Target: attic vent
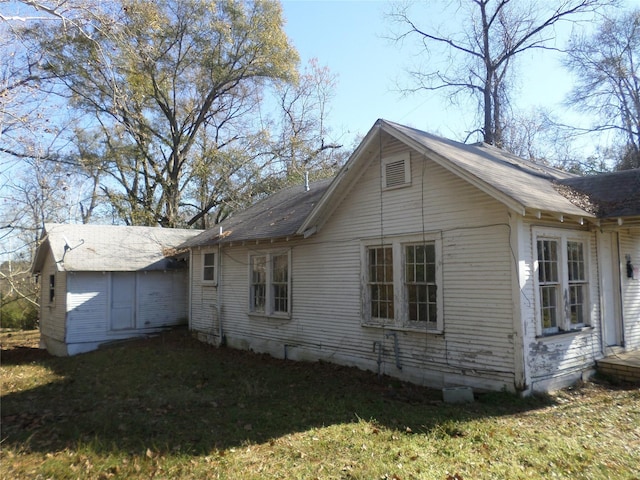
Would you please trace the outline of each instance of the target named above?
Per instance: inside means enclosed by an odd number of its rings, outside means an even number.
[[[383,188],[393,188],[408,185],[410,182],[410,163],[408,154],[403,154],[383,159]]]

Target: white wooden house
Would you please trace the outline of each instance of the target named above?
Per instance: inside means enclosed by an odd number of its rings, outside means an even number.
[[[185,260],[179,262],[173,255],[177,246],[201,231],[121,226],[46,224],[31,271],[41,280],[40,321],[41,345],[54,355],[72,355],[93,350],[103,343],[150,334],[166,328],[187,323],[188,268]]]
[[[285,189],[181,245],[190,249],[189,327],[201,340],[297,360],[320,360],[354,366],[432,387],[462,386],[527,393],[559,388],[593,372],[594,362],[611,352],[640,349],[640,171],[632,171],[600,177],[582,178],[523,160],[486,144],[465,145],[384,120],[377,121],[334,180]]]

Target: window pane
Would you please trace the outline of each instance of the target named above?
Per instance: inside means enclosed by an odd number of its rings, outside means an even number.
[[[207,253],[205,254],[204,255],[204,265],[207,266],[214,266],[215,258],[215,253]]]
[[[584,312],[585,308],[584,297],[584,285],[574,285],[576,286],[571,286],[569,290],[570,294],[570,321],[571,325],[577,325],[585,323],[585,316]]]
[[[265,302],[266,298],[265,291],[265,285],[253,285],[253,302],[252,306],[253,311],[260,312],[265,312]]]
[[[272,281],[273,303],[273,312],[285,313],[288,312],[288,266],[289,258],[287,254],[273,256],[272,262]]]
[[[583,252],[583,244],[579,242],[567,242],[567,252],[569,281],[584,281],[585,279],[584,257]]]
[[[554,282],[558,282],[558,266],[557,241],[553,240],[538,240],[537,244],[538,258],[538,267],[539,269],[538,273],[540,283]]]
[[[393,256],[391,247],[374,247],[369,249],[368,257],[369,259],[369,275],[370,311],[372,318],[379,318],[392,319],[394,316],[393,281]]]
[[[274,312],[278,312],[283,313],[288,311],[288,298],[287,291],[288,293],[287,285],[286,284],[282,285],[273,285],[274,297]]]
[[[540,286],[541,300],[542,326],[544,329],[557,328],[558,325],[557,290],[556,286]]]
[[[251,264],[252,268],[251,277],[251,311],[264,312],[266,305],[266,256],[257,256],[251,258]]]
[[[288,278],[288,255],[279,255],[273,257],[273,280],[276,282],[286,282]]]
[[[214,275],[215,269],[214,271],[215,261],[215,253],[207,253],[209,254],[204,254],[203,259],[203,280],[208,281],[214,281]]]
[[[424,264],[418,264],[416,265],[415,266],[415,275],[413,281],[418,282],[425,282],[426,280],[426,268]]]

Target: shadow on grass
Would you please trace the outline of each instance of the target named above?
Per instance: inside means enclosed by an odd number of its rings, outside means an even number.
[[[26,361],[52,369],[61,380],[2,397],[2,446],[14,449],[47,452],[89,444],[97,451],[134,453],[150,447],[155,451],[198,455],[249,443],[259,443],[288,434],[340,423],[374,420],[379,425],[404,432],[427,432],[443,423],[486,417],[508,415],[551,405],[549,397],[523,399],[507,394],[486,394],[472,404],[452,405],[441,403],[441,392],[399,382],[389,378],[380,379],[373,373],[325,363],[297,363],[230,349],[213,347],[196,341],[186,332],[175,332],[151,339],[68,358],[54,358],[40,352],[21,356],[18,352],[2,352],[2,363],[17,364]]]

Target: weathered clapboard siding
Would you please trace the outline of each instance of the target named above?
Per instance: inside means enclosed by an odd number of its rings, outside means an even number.
[[[203,260],[204,254],[213,253],[218,256],[217,246],[215,249],[197,249],[192,252],[191,263],[191,291],[190,316],[189,321],[191,329],[198,332],[206,333],[210,335],[219,335],[219,329],[217,308],[218,298],[218,287],[216,282],[206,283],[202,282],[203,276]],[[217,267],[221,267],[219,263],[220,259],[216,259]]]
[[[53,256],[48,255],[45,262],[40,278],[40,304],[42,307],[40,311],[39,327],[42,335],[59,342],[64,342],[66,330],[66,297],[64,293],[66,290],[66,273],[57,271]],[[49,299],[49,279],[50,275],[55,275],[55,298],[52,303]]]
[[[187,323],[187,316],[188,286],[186,280],[187,272],[183,270],[170,270],[165,271],[139,272],[137,278],[137,309],[136,326],[141,329],[171,326]]]
[[[514,388],[513,306],[511,284],[514,267],[512,256],[508,255],[510,231],[507,208],[414,152],[411,156],[412,185],[382,192],[379,163],[374,155],[358,183],[336,209],[329,220],[315,236],[305,240],[222,247],[221,306],[224,335],[229,345],[301,360],[324,360],[351,365],[432,385],[465,384],[496,388]],[[387,242],[404,235],[412,235],[415,242],[424,236],[442,241],[444,333],[436,334],[391,327],[363,326],[361,249],[364,242]],[[255,253],[275,251],[291,249],[292,303],[290,320],[267,318],[248,314],[249,255]],[[214,298],[206,299],[201,279],[201,253],[197,249],[192,252],[192,284],[191,329],[215,337],[212,318]],[[385,148],[382,156],[407,150],[400,142],[391,142]]]
[[[67,344],[84,343],[97,344],[101,342],[131,337],[131,329],[121,330],[112,330],[110,305],[112,272],[67,272]],[[152,332],[156,329],[186,323],[187,312],[186,271],[177,269],[176,271],[153,271],[132,273],[135,277],[135,328],[141,334]]]
[[[68,279],[67,298],[68,305],[67,322],[67,343],[87,342],[103,340],[107,337],[109,329],[109,292],[110,274],[101,272],[67,272]]]
[[[638,319],[640,309],[637,281],[618,279],[617,253],[639,257],[638,230],[605,220],[602,232],[595,217],[572,202],[555,186],[559,184],[608,197],[604,182],[577,179],[551,168],[533,164],[486,145],[461,145],[411,128],[379,120],[331,185],[320,183],[307,194],[302,186],[284,190],[222,225],[226,235],[220,238],[212,231],[192,243],[193,263],[191,325],[205,340],[218,342],[223,334],[229,345],[299,360],[323,360],[355,366],[434,386],[463,384],[485,389],[548,390],[566,385],[592,370],[595,360],[604,354],[602,327],[603,310],[607,316],[608,345],[620,347],[623,334],[615,321],[623,309],[627,349],[640,342]],[[589,318],[581,330],[543,335],[540,323],[535,251],[537,234],[552,234],[566,249],[566,242],[575,239],[586,242]],[[432,331],[407,321],[403,275],[404,244],[434,243],[437,258],[438,328]],[[274,318],[249,314],[249,260],[251,254],[286,252],[290,255],[291,291],[290,316]],[[392,248],[395,320],[370,319],[366,268],[368,248],[379,244]],[[207,290],[200,278],[201,247],[211,241],[220,243],[220,284]],[[403,177],[406,158],[410,159],[410,182]],[[383,177],[389,172],[392,188],[383,188]],[[621,233],[619,245],[607,228]],[[625,299],[620,309],[620,289]],[[631,196],[633,184],[626,180]],[[604,179],[611,184],[620,178]],[[296,235],[304,230],[305,239]]]
[[[621,258],[625,261],[625,255],[630,255],[632,263],[636,268],[636,273],[633,279],[628,278],[626,272],[626,261],[621,265],[622,275],[621,283],[623,310],[625,348],[629,350],[635,350],[640,349],[640,275],[637,274],[640,266],[640,229],[634,229],[622,230],[620,233],[620,248]]]
[[[595,233],[591,232],[588,236],[590,249],[585,253],[589,275],[589,300],[591,305],[589,323],[589,327],[577,332],[570,332],[556,335],[542,336],[538,324],[539,296],[536,290],[534,276],[538,273],[530,269],[520,273],[525,275],[526,282],[522,289],[521,308],[524,332],[525,361],[527,365],[527,381],[532,390],[545,390],[558,388],[570,384],[582,375],[585,370],[594,365],[595,360],[602,357],[601,339],[600,298],[598,275],[598,262]],[[534,265],[536,260],[534,256],[534,246],[536,239],[534,229],[542,227],[552,229],[557,232],[588,232],[588,228],[577,225],[564,225],[559,227],[558,224],[524,222],[523,232],[527,232],[523,237],[527,246],[520,253],[524,265]]]

